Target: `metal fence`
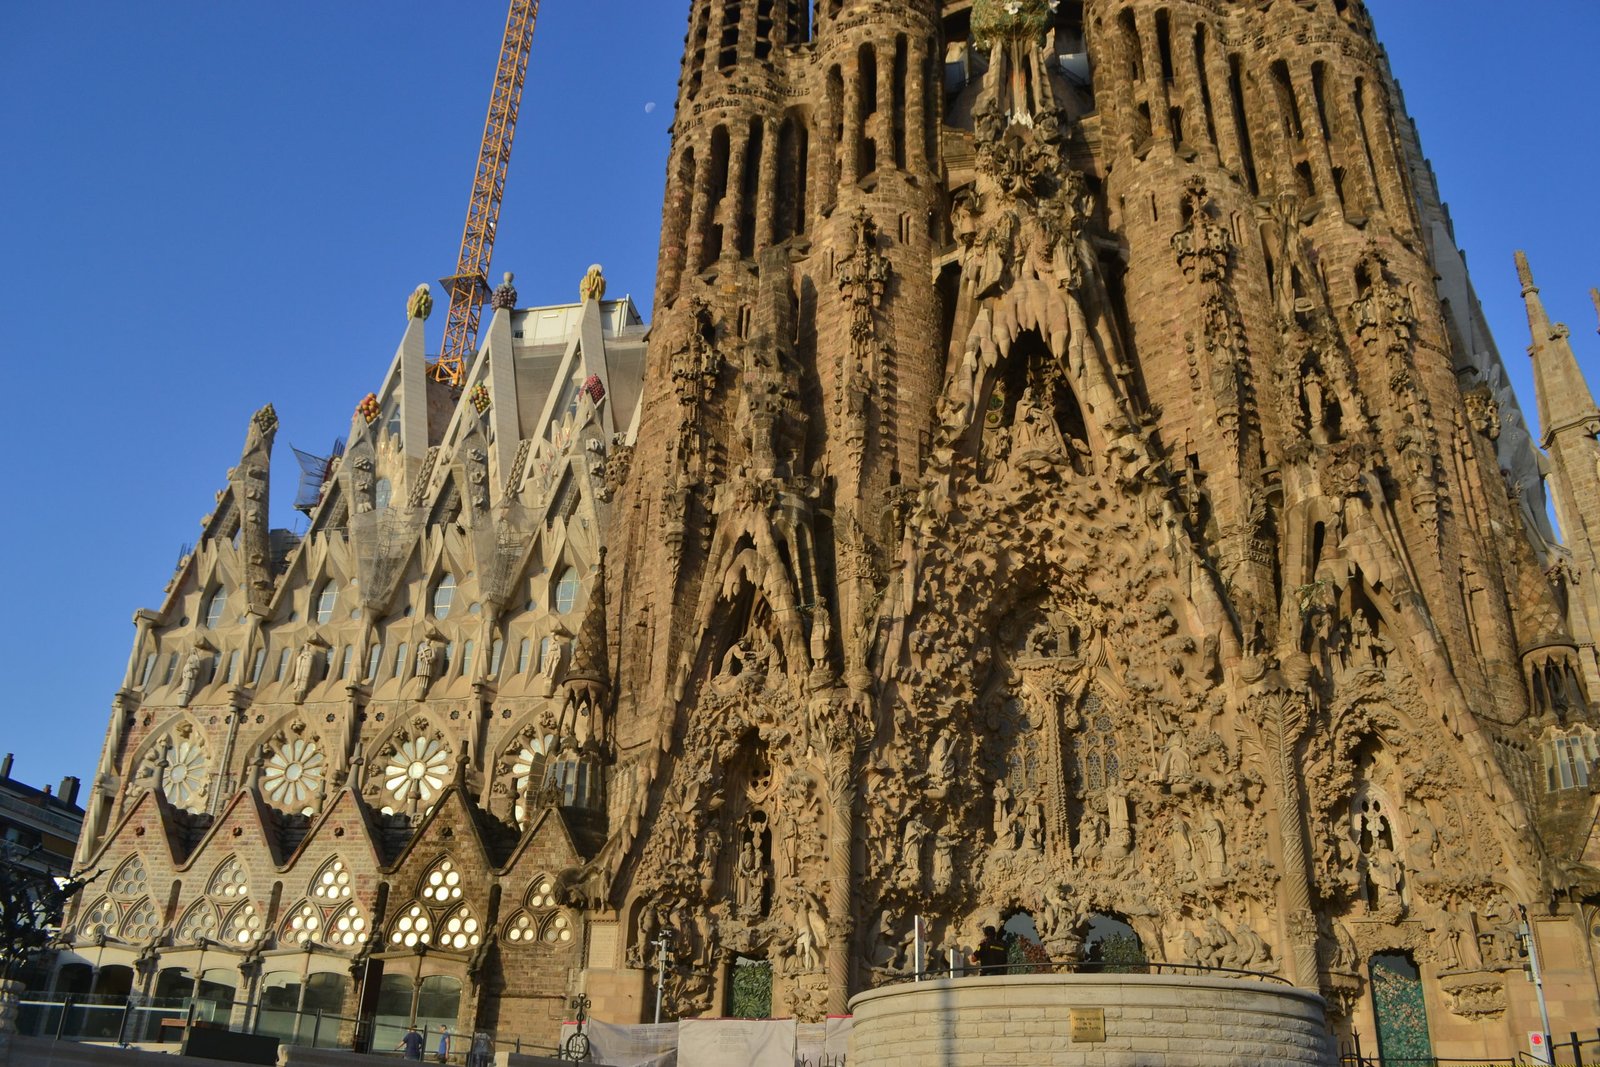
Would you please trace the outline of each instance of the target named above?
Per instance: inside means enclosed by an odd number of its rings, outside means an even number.
[[[399,1057],[401,1040],[411,1025],[388,1017],[348,1017],[331,1013],[287,1010],[247,1003],[229,1004],[204,1000],[25,993],[18,1000],[17,1032],[24,1036],[75,1042],[124,1045],[180,1044],[191,1027],[211,1027],[277,1039],[281,1045],[352,1050]],[[472,1058],[477,1035],[470,1031],[451,1031],[442,1055],[439,1029],[431,1027],[424,1031],[419,1024],[424,1040],[425,1061],[468,1065]],[[556,1056],[557,1047],[514,1035],[487,1035],[488,1050]],[[235,1018],[245,1020],[244,1025],[233,1026]]]

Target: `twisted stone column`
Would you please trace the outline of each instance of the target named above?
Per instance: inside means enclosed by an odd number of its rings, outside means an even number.
[[[827,926],[829,938],[826,954],[828,989],[827,1011],[831,1014],[847,1013],[851,979],[851,949],[854,931],[853,898],[853,856],[856,795],[855,780],[855,751],[846,730],[845,738],[834,738],[827,755],[829,806],[827,867],[829,880],[827,896]]]

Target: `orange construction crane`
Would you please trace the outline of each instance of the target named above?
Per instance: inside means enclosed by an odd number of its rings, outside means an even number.
[[[446,330],[439,357],[431,367],[433,379],[460,387],[468,361],[476,350],[482,306],[490,290],[487,279],[540,0],[511,0],[455,273],[441,281],[450,298]]]

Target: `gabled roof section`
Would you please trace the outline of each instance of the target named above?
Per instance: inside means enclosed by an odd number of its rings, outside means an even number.
[[[501,867],[515,846],[515,829],[509,829],[475,805],[467,794],[465,758],[458,758],[455,780],[446,786],[405,847],[389,866],[390,872],[401,868],[421,851],[424,855],[439,851],[460,851],[469,840],[486,866],[496,868]]]

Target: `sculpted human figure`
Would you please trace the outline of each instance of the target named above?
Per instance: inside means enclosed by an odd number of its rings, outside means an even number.
[[[1036,800],[1029,805],[1027,815],[1027,839],[1029,847],[1035,852],[1043,852],[1045,845],[1045,814],[1043,804]]]
[[[737,903],[741,916],[748,918],[759,917],[765,889],[765,869],[756,843],[753,836],[746,839],[742,847],[738,864]]]
[[[1019,459],[1035,456],[1053,456],[1065,454],[1067,449],[1053,415],[1037,404],[1032,387],[1027,387],[1019,398],[1014,411],[1012,437],[1012,457]]]
[[[1189,782],[1192,777],[1192,763],[1180,729],[1174,728],[1167,736],[1166,742],[1157,759],[1157,765],[1151,780],[1159,784],[1181,784]]]
[[[920,884],[922,877],[922,843],[931,830],[914,814],[908,821],[902,834],[900,861],[900,881],[902,885],[912,886]]]
[[[955,841],[954,828],[947,824],[935,835],[932,866],[932,889],[940,893],[948,891],[954,883],[954,857]]]
[[[203,667],[204,659],[199,649],[195,647],[190,652],[183,663],[180,688],[180,705],[187,707],[196,692]]]
[[[1116,857],[1126,856],[1132,844],[1129,807],[1126,786],[1118,781],[1108,788],[1106,793],[1107,815],[1107,832],[1106,845],[1108,853]]]
[[[957,771],[954,738],[953,733],[945,732],[937,737],[930,752],[928,770],[929,784],[937,788],[947,787],[955,778]]]
[[[1210,809],[1201,812],[1197,828],[1200,839],[1205,862],[1207,879],[1216,880],[1224,878],[1226,874],[1226,857],[1224,829]]]
[[[308,642],[301,646],[296,658],[291,686],[295,693],[302,696],[309,690],[313,679],[316,655],[316,649],[314,645]]]
[[[996,780],[993,792],[994,808],[993,827],[997,846],[1010,836],[1012,795],[1004,780]]]
[[[1381,845],[1368,857],[1368,872],[1376,897],[1376,905],[1380,908],[1400,903],[1400,891],[1402,870],[1391,848]]]
[[[425,684],[433,680],[436,657],[436,651],[433,641],[425,639],[419,643],[417,654],[416,674]]]
[[[812,628],[810,638],[810,651],[813,669],[821,669],[827,666],[832,636],[832,622],[827,599],[819,594],[812,615]]]

